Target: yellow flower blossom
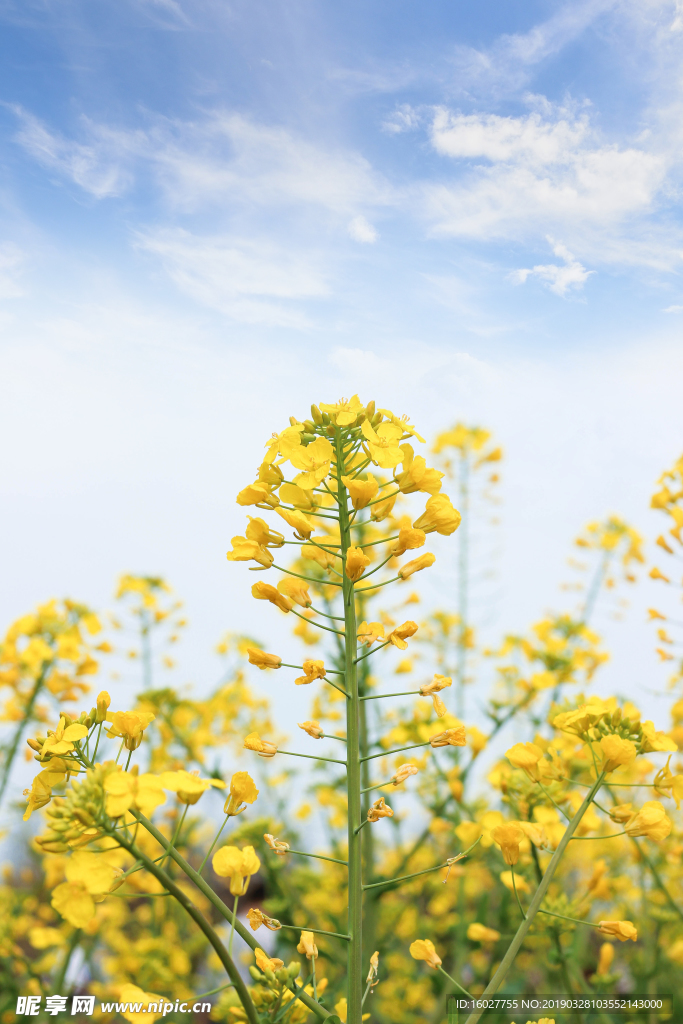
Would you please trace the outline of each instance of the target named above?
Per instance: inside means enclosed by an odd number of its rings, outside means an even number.
[[[491,830],[491,835],[494,841],[500,848],[505,861],[509,865],[513,865],[517,863],[519,856],[519,845],[525,837],[524,832],[516,822],[507,822],[498,826]]]
[[[379,489],[379,484],[376,478],[368,473],[366,480],[344,476],[341,478],[350,495],[354,509],[360,510],[366,507],[377,496]]]
[[[366,568],[370,563],[370,559],[364,552],[362,548],[353,546],[348,549],[346,557],[345,572],[347,577],[353,582],[361,578]]]
[[[278,607],[283,612],[288,613],[293,606],[293,602],[274,587],[262,581],[259,581],[251,587],[252,596],[256,599],[261,600],[266,600]]]
[[[267,653],[257,648],[247,647],[246,652],[248,656],[249,663],[255,665],[261,670],[270,669],[280,669],[282,662],[281,657],[273,654]]]
[[[616,938],[620,941],[624,942],[629,940],[637,941],[637,930],[631,921],[626,920],[624,921],[599,921],[599,930],[601,934]]]
[[[394,787],[398,786],[411,776],[418,774],[419,770],[417,766],[411,763],[405,763],[398,768],[390,780]]]
[[[280,930],[282,926],[278,920],[270,917],[265,914],[259,909],[255,908],[251,908],[247,913],[247,918],[251,927],[255,932],[261,925],[265,925],[269,930],[274,931]]]
[[[404,433],[403,428],[390,422],[381,422],[376,431],[366,419],[361,426],[361,431],[366,439],[367,451],[372,461],[381,468],[388,469],[393,469],[403,461],[404,455],[398,444]]]
[[[241,536],[236,536],[232,538],[232,550],[227,553],[227,560],[232,561],[248,561],[253,560],[265,568],[270,568],[274,560],[272,553],[265,547],[261,546],[258,542],[246,538]]]
[[[33,780],[31,788],[24,791],[24,795],[28,797],[27,807],[23,817],[24,821],[28,821],[34,811],[48,804],[52,798],[52,787],[59,785],[65,781],[67,765],[60,758],[52,758],[49,768],[38,773]]]
[[[308,588],[307,582],[295,576],[287,576],[280,580],[277,586],[278,591],[286,597],[290,599],[301,607],[308,608],[312,603]]]
[[[76,851],[66,862],[65,869],[66,881],[57,886],[52,893],[51,904],[57,912],[75,928],[83,928],[95,916],[95,902],[100,902],[110,890],[116,878],[121,872],[107,863],[103,855],[87,851]]]
[[[245,749],[256,751],[261,756],[267,758],[273,757],[277,752],[277,746],[271,741],[261,739],[257,732],[251,732],[245,739],[243,745]]]
[[[242,489],[237,495],[236,502],[242,506],[254,505],[261,506],[265,506],[273,508],[279,504],[279,500],[278,496],[272,493],[272,488],[268,483],[261,481],[257,481],[252,484]]]
[[[430,552],[422,555],[417,558],[412,560],[401,567],[398,571],[399,578],[403,580],[407,579],[415,573],[433,565],[436,559],[434,554]]]
[[[367,815],[367,820],[372,823],[373,823],[384,817],[392,817],[394,813],[392,809],[385,803],[384,797],[380,797],[377,801],[375,801],[369,809]]]
[[[358,642],[362,645],[370,646],[379,639],[384,639],[385,632],[382,624],[378,622],[373,622],[369,623],[363,620],[357,628],[357,634]]]
[[[578,736],[583,736],[588,729],[596,724],[613,711],[611,704],[603,701],[597,697],[591,697],[588,701],[573,711],[560,713],[553,718],[553,724],[556,729],[572,733]]]
[[[297,485],[293,484],[282,484],[279,489],[279,495],[281,502],[291,505],[300,510],[307,511],[313,507],[315,496],[312,491],[305,490]]]
[[[61,717],[55,733],[49,734],[41,748],[41,760],[45,760],[47,755],[51,756],[64,754],[74,750],[74,743],[88,735],[88,728],[80,723],[74,723],[66,727],[65,718]]]
[[[601,945],[599,953],[599,959],[596,971],[597,976],[605,975],[609,973],[615,954],[615,949],[612,943],[606,942]]]
[[[125,812],[134,807],[138,809],[144,816],[151,817],[155,808],[165,803],[166,798],[163,792],[163,785],[160,777],[150,773],[139,775],[134,771],[126,772],[121,770],[107,775],[104,781],[104,791],[106,795],[105,808],[107,815],[116,818],[122,816]]]
[[[442,961],[436,951],[433,943],[427,939],[419,939],[411,943],[409,950],[411,957],[416,960],[423,960],[431,967],[435,969],[441,965]]]
[[[435,748],[449,745],[456,746],[466,746],[466,731],[465,726],[461,724],[455,727],[450,728],[430,738],[430,745]]]
[[[499,932],[494,929],[489,928],[477,922],[473,922],[468,927],[467,932],[467,936],[471,941],[475,941],[483,943],[493,943],[498,941],[501,937]]]
[[[624,830],[632,837],[645,836],[659,843],[671,833],[672,823],[668,817],[662,804],[658,801],[647,801],[624,825]]]
[[[314,936],[312,932],[302,930],[300,940],[297,946],[297,952],[306,956],[308,960],[317,959],[318,955],[318,950],[314,940]]]
[[[426,540],[426,535],[423,530],[405,527],[400,529],[398,539],[391,549],[393,556],[399,556],[403,554],[408,550],[413,550],[423,546]]]
[[[163,772],[160,777],[164,788],[175,792],[179,801],[187,805],[195,805],[202,795],[211,787],[225,789],[226,785],[224,781],[216,778],[200,778],[198,772],[188,772],[184,770]]]
[[[441,483],[444,473],[427,467],[425,459],[421,456],[415,457],[413,447],[407,443],[400,446],[404,456],[402,461],[403,469],[401,473],[396,474],[395,478],[401,492],[405,494],[421,491],[434,495],[441,490]]]
[[[311,535],[317,528],[315,524],[302,512],[298,510],[292,511],[277,507],[276,511],[288,524],[295,532],[295,536],[302,540],[309,540]]]
[[[355,423],[360,414],[365,412],[365,408],[361,403],[358,395],[354,395],[350,400],[342,399],[335,404],[320,403],[319,406],[320,411],[329,415],[331,422],[341,427],[346,426],[350,426]]]
[[[427,500],[424,513],[414,521],[413,528],[420,529],[427,533],[436,532],[445,536],[449,536],[458,529],[461,522],[461,515],[458,510],[454,508],[449,497],[444,494],[435,494]]]
[[[609,772],[620,766],[629,766],[636,759],[637,751],[633,742],[616,735],[608,735],[601,738],[600,746],[604,759],[602,766],[602,771]]]
[[[537,782],[540,780],[539,763],[543,757],[543,752],[536,744],[528,742],[524,743],[519,742],[512,747],[505,753],[507,758],[514,767],[522,769],[532,781]]]
[[[123,737],[127,750],[134,750],[141,745],[144,731],[156,717],[153,713],[140,711],[121,711],[113,713],[107,712],[106,721],[110,723],[110,727],[106,734],[109,737]]]
[[[308,720],[302,723],[298,723],[298,727],[305,731],[311,738],[319,739],[323,737],[324,731],[317,720]]]
[[[378,523],[383,521],[391,515],[398,496],[398,491],[388,492],[385,490],[383,493],[387,495],[383,500],[378,500],[372,507],[370,515],[372,520]]]
[[[677,746],[674,740],[661,731],[656,731],[653,722],[647,721],[642,723],[642,735],[641,752],[645,753],[659,751],[677,751]]]
[[[325,669],[324,662],[320,660],[304,659],[303,666],[304,675],[295,679],[295,685],[302,685],[309,684],[317,679],[321,679],[325,677]]]
[[[400,650],[405,650],[408,646],[406,639],[414,635],[418,629],[418,625],[414,621],[408,620],[393,630],[387,635],[386,640]]]
[[[329,574],[335,563],[338,556],[332,550],[324,550],[320,547],[312,545],[303,545],[301,548],[301,554],[302,558],[307,559],[316,563],[325,571]]]
[[[259,969],[265,972],[268,971],[274,972],[284,966],[284,961],[278,958],[270,958],[265,954],[263,950],[257,947],[254,952],[256,965]]]
[[[259,794],[254,782],[247,771],[233,773],[230,784],[229,796],[224,805],[223,812],[230,816],[236,816],[246,809],[246,805],[254,803]]]
[[[144,991],[134,984],[126,983],[121,986],[118,993],[120,1002],[127,1005],[127,1009],[121,1011],[123,1017],[132,1024],[152,1024],[158,1018],[163,1016],[163,1007],[167,1000],[160,996]],[[156,1011],[147,1009],[153,1002],[159,1007]],[[139,1010],[132,1009],[137,1004],[145,1008]]]
[[[246,893],[251,876],[260,870],[261,863],[252,846],[247,846],[242,850],[235,846],[225,846],[218,850],[212,859],[212,865],[217,876],[230,878],[230,893],[235,896],[240,896]]]

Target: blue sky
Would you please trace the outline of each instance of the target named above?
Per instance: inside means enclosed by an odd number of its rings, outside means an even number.
[[[208,647],[227,625],[267,634],[270,624],[240,597],[245,583],[223,559],[230,539],[244,524],[233,494],[250,479],[266,436],[311,404],[358,392],[411,417],[429,435],[460,417],[492,427],[507,451],[502,624],[520,629],[554,603],[568,542],[588,519],[617,510],[650,535],[658,529],[646,507],[655,478],[682,448],[683,237],[681,219],[683,5],[679,2],[592,0],[568,3],[224,2],[141,0],[27,3],[0,4],[0,398],[3,576],[0,617],[4,623],[54,592],[105,604],[119,570],[164,572],[188,599],[197,637],[188,648],[183,678],[209,676]],[[660,676],[638,613],[613,664]]]

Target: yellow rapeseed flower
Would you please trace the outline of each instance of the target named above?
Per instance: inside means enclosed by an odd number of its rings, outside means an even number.
[[[353,546],[348,549],[346,557],[345,570],[346,575],[353,583],[361,578],[367,567],[370,563],[370,559],[364,552],[361,547]]]
[[[246,647],[249,662],[262,670],[269,669],[280,669],[282,662],[281,657],[273,654],[267,653],[258,648]]]
[[[637,941],[637,930],[631,921],[599,921],[599,930],[601,934],[616,938],[620,941],[624,942],[630,940]]]
[[[245,749],[249,749],[257,752],[261,756],[267,758],[273,757],[277,751],[277,746],[271,741],[261,739],[257,732],[251,732],[245,739],[243,745]]]
[[[399,578],[403,580],[407,579],[415,573],[433,565],[436,559],[434,553],[428,552],[410,561],[401,567],[398,571]]]
[[[274,587],[262,581],[260,581],[252,586],[251,591],[253,598],[260,600],[266,600],[278,607],[283,612],[288,613],[293,606],[293,602]]]
[[[500,938],[500,933],[494,929],[489,928],[477,922],[472,922],[467,929],[467,937],[472,941],[477,941],[483,943],[492,943],[497,942]]]
[[[419,939],[411,943],[409,950],[411,957],[417,960],[423,960],[431,967],[435,969],[441,965],[442,961],[435,949],[434,945],[430,939]]]
[[[344,476],[341,478],[350,495],[354,509],[360,510],[366,507],[377,496],[379,489],[379,484],[376,478],[368,473],[366,480]]]
[[[251,876],[260,870],[261,863],[252,846],[247,846],[242,850],[235,846],[225,846],[218,850],[212,859],[212,865],[217,876],[230,878],[230,893],[235,896],[240,896],[246,893]]]
[[[325,677],[326,669],[325,671],[324,661],[320,660],[304,659],[303,666],[304,675],[295,679],[295,685],[302,685],[309,684],[317,679],[321,679]]]
[[[445,536],[449,536],[458,529],[461,522],[461,515],[458,510],[454,508],[449,497],[444,494],[435,494],[427,500],[424,513],[414,521],[413,527],[422,530],[426,533],[436,532]]]
[[[517,863],[519,856],[519,845],[525,837],[525,833],[516,822],[507,822],[497,826],[491,830],[491,836],[496,844],[500,847],[502,853],[505,861],[509,865],[513,865]]]

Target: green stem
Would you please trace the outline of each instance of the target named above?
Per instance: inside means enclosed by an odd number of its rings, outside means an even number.
[[[308,926],[290,925],[281,924],[281,928],[290,930],[301,931],[303,930],[312,932],[315,934],[329,935],[328,936],[346,940],[350,940],[350,936],[342,933],[338,933],[319,929],[312,928]]]
[[[522,906],[518,893],[516,885],[514,869],[514,865],[510,864],[512,883],[515,896],[522,918],[526,920],[527,916]]]
[[[344,648],[346,689],[349,696],[347,703],[347,782],[348,804],[348,919],[347,930],[350,938],[347,961],[347,1024],[361,1024],[363,987],[362,968],[362,845],[360,833],[362,811],[360,741],[360,704],[356,658],[357,642],[357,629],[354,584],[344,575],[342,592],[345,624]],[[347,553],[352,544],[347,491],[341,480],[344,464],[341,431],[335,430],[335,439],[337,452],[339,517],[342,564],[346,564]]]
[[[286,852],[290,853],[327,861],[345,866],[347,866],[347,861],[342,860],[321,855],[297,850],[291,848]]]
[[[438,965],[438,969],[451,983],[455,985],[458,990],[468,998],[471,999],[473,998],[471,994],[461,985],[445,971],[441,965]]]
[[[387,756],[388,757],[400,752],[430,745],[430,740],[422,743],[414,744],[382,752],[364,757],[361,761],[367,761],[379,757]]]
[[[287,751],[282,749],[278,749],[277,754],[283,754],[321,761],[326,761],[337,764],[345,765],[348,763],[342,760],[319,756]]]
[[[603,782],[605,774],[601,773],[567,827],[538,887],[529,907],[526,918],[521,924],[492,979],[482,995],[483,1000],[495,994],[506,977],[544,898],[562,857],[575,831]],[[484,1009],[474,1011],[468,1016],[466,1024],[474,1024],[481,1019]]]
[[[229,955],[232,956],[232,951],[235,927],[235,925],[237,918],[237,911],[239,896],[235,895],[234,904],[232,914],[232,924],[229,941],[228,950]]]
[[[385,694],[373,694],[364,696],[359,699],[363,701],[407,695],[420,695],[420,690],[415,691],[407,691]]]
[[[200,875],[218,840],[229,819],[230,815],[226,815],[225,819],[217,833],[209,849],[203,859],[198,869]]]

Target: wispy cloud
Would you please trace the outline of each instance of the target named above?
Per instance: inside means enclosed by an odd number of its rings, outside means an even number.
[[[138,234],[137,246],[158,258],[170,277],[181,290],[199,302],[227,314],[230,318],[245,323],[282,327],[305,327],[311,322],[297,303],[304,299],[321,298],[328,294],[328,284],[313,253],[305,258],[271,242],[231,237],[200,237],[178,228]]]
[[[570,288],[581,289],[590,275],[595,272],[586,269],[561,242],[554,242],[552,238],[548,238],[554,254],[564,260],[562,265],[553,264],[537,265],[529,269],[517,269],[508,276],[514,284],[524,284],[530,276],[536,277],[545,283],[551,291],[561,297],[565,297]]]
[[[461,45],[456,47],[454,61],[457,68],[459,81],[468,92],[477,91],[498,92],[521,89],[527,84],[533,71],[538,64],[561,51],[564,47],[582,35],[591,24],[617,6],[621,6],[620,0],[570,0],[545,21],[538,24],[525,33],[502,34],[489,49],[478,49]]]
[[[38,161],[97,198],[118,195],[132,188],[137,179],[150,172],[174,207],[190,212],[221,204],[248,203],[257,207],[278,206],[322,208],[337,216],[361,215],[365,209],[394,202],[395,192],[362,155],[313,143],[282,127],[265,125],[232,112],[212,111],[194,122],[156,118],[144,128],[135,130],[119,129],[82,119],[80,140],[64,138],[25,110],[14,108],[22,124],[16,140]]]

